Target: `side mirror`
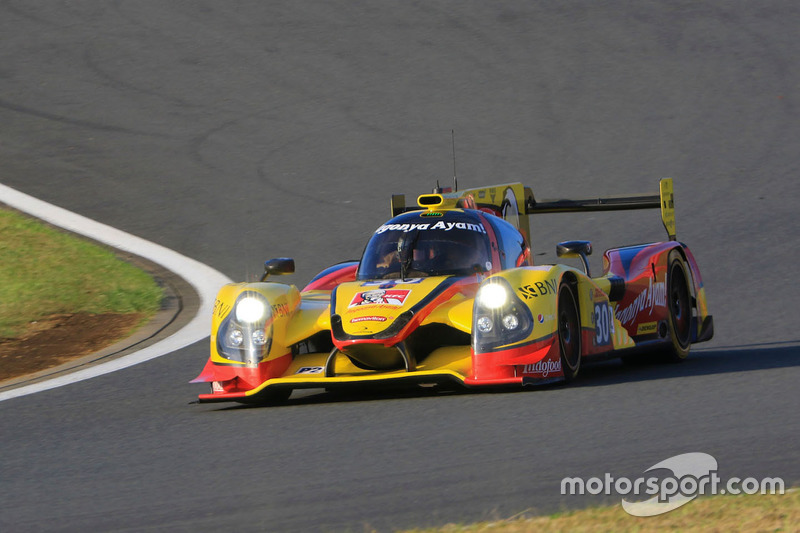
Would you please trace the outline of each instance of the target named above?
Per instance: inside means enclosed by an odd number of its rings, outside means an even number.
[[[591,277],[587,256],[592,254],[592,249],[591,242],[587,241],[565,241],[557,244],[557,257],[580,258],[583,264],[586,275]]]
[[[265,262],[265,268],[264,273],[260,281],[265,281],[269,275],[273,274],[276,275],[290,274],[295,272],[295,264],[293,258],[275,258]]]

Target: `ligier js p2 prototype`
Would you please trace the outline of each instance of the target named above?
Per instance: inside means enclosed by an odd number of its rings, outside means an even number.
[[[267,261],[262,282],[230,284],[220,290],[214,305],[209,362],[194,382],[209,382],[212,390],[199,396],[201,402],[232,401],[248,403],[286,399],[293,389],[399,384],[521,387],[575,379],[584,360],[603,357],[685,359],[692,343],[709,340],[714,334],[699,269],[687,246],[676,241],[672,180],[663,179],[658,194],[586,200],[536,201],[530,188],[515,184],[420,195],[415,206],[406,207],[404,195],[392,196],[392,218],[373,232],[360,261],[344,262],[322,271],[302,290],[266,277],[294,272],[294,261],[284,258]],[[591,276],[587,256],[593,251],[588,241],[569,241],[558,244],[557,256],[579,258],[583,269],[564,265],[532,265],[528,216],[540,213],[659,208],[670,240],[607,250],[601,275]]]

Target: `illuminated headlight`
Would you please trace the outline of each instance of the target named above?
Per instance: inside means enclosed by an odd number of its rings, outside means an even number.
[[[519,325],[519,320],[516,315],[512,314],[507,314],[502,319],[503,326],[508,330],[515,330]]]
[[[484,353],[525,341],[530,338],[533,328],[533,319],[529,306],[518,297],[509,281],[499,276],[487,280],[482,284],[476,295],[473,310],[472,336],[474,353]]]
[[[486,316],[481,316],[483,317],[478,318],[477,323],[478,328],[481,332],[486,333],[490,332],[493,328],[493,324],[492,319]]]
[[[231,329],[227,337],[228,344],[233,347],[238,347],[242,345],[244,338],[242,331],[238,329]]]
[[[248,291],[240,294],[231,311],[220,323],[217,330],[216,348],[219,355],[226,359],[252,365],[260,363],[270,352],[272,346],[273,332],[273,318],[271,305],[265,296],[255,291]]]
[[[497,309],[505,305],[508,300],[508,291],[503,285],[491,283],[481,287],[477,296],[479,303],[487,309]]]
[[[266,304],[261,300],[254,297],[247,297],[240,300],[237,305],[235,311],[237,321],[244,323],[254,323],[263,319],[266,315]]]

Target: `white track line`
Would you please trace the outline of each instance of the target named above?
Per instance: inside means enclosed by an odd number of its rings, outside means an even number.
[[[0,184],[0,202],[52,224],[85,236],[115,248],[147,259],[175,273],[193,286],[200,298],[199,311],[185,327],[165,339],[132,354],[49,380],[0,393],[0,401],[6,400],[70,384],[129,367],[172,352],[209,336],[213,304],[217,290],[223,285],[232,282],[229,278],[208,266],[169,249],[37,199],[4,185]]]

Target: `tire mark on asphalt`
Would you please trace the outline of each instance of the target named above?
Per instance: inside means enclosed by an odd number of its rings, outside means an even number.
[[[86,120],[68,117],[29,107],[0,99],[0,108],[27,115],[63,124],[66,124],[92,130],[114,133],[120,133],[166,139],[171,137],[167,135],[128,128]]]
[[[0,3],[5,11],[12,13],[22,18],[47,26],[61,28],[60,24],[51,21],[45,18],[34,15],[17,6],[12,0],[7,0]]]
[[[84,64],[90,72],[94,73],[97,77],[106,82],[105,85],[113,89],[128,91],[148,96],[152,96],[181,108],[196,110],[206,107],[199,104],[194,104],[173,95],[158,91],[138,86],[127,80],[124,80],[113,75],[101,66],[101,61],[94,58],[95,50],[89,45],[84,49],[83,58]]]
[[[306,193],[298,189],[285,185],[277,179],[270,177],[266,170],[271,155],[284,151],[288,147],[306,139],[306,135],[300,135],[285,141],[271,148],[256,162],[254,171],[259,180],[265,184],[272,190],[291,197],[309,201],[323,205],[340,204],[344,205],[349,204],[350,200],[337,200]],[[211,170],[222,173],[225,169],[209,161],[203,155],[203,145],[207,143],[212,136],[229,128],[233,128],[249,120],[253,120],[260,116],[273,113],[277,108],[273,108],[257,113],[251,113],[223,122],[192,139],[190,143],[190,152],[193,160]]]

